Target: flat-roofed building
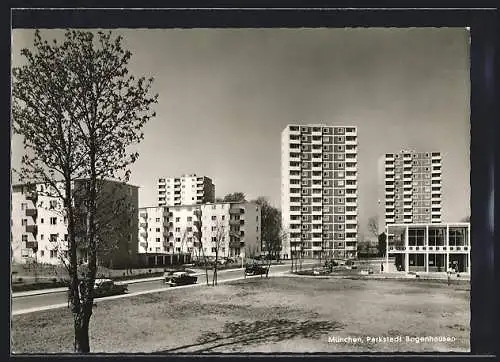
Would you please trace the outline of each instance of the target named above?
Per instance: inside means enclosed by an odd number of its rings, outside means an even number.
[[[300,125],[292,124],[284,129],[281,136],[281,196],[282,224],[288,236],[282,243],[281,258],[286,259],[294,257],[317,258],[323,257],[336,258],[355,258],[357,254],[358,213],[357,182],[358,169],[357,156],[357,128],[353,126],[331,126],[323,124]]]
[[[260,254],[261,240],[260,220],[261,214],[261,209],[259,205],[251,202],[221,202],[198,205],[183,205],[146,207],[139,209],[139,254],[146,258],[148,265],[159,265],[170,264],[174,261],[181,262],[205,257],[214,258],[217,251],[220,258],[226,257],[237,258],[256,256]],[[202,230],[201,245],[198,236],[198,226],[200,210],[201,212],[201,226]]]
[[[195,174],[188,174],[177,177],[159,178],[157,186],[158,194],[157,193],[158,206],[191,205],[197,205],[215,201],[215,186],[213,183],[211,178],[204,176],[198,176]]]
[[[396,224],[386,225],[386,232],[387,237],[386,266],[385,271],[392,272],[396,271],[407,272],[442,272],[455,271],[461,273],[470,273],[470,252],[471,248],[470,231],[470,223],[442,223]]]

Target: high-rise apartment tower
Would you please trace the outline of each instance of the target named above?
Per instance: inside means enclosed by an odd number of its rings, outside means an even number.
[[[356,256],[358,212],[357,203],[357,127],[331,126],[321,124],[303,125],[292,124],[286,127],[282,133],[281,144],[281,201],[283,225],[288,237],[282,243],[282,258],[301,257],[308,258],[330,257],[339,258],[352,258]]]
[[[187,175],[182,175],[181,177],[159,178],[158,183],[158,206],[192,205],[197,205],[215,201],[215,186],[210,178],[205,176],[198,176],[195,174],[191,174]]]
[[[383,202],[380,206],[386,225],[394,224],[413,223],[420,224],[441,222],[441,205],[442,201],[441,186],[441,152],[420,152],[404,150],[398,153],[386,153],[380,166],[382,177],[384,181]]]

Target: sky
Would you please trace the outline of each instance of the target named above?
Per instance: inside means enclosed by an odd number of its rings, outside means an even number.
[[[449,222],[458,221],[470,214],[470,122],[469,35],[465,28],[330,28],[304,29],[119,29],[113,32],[124,36],[124,46],[133,53],[128,69],[133,75],[155,77],[153,91],[159,94],[158,104],[154,108],[157,114],[144,128],[145,137],[139,148],[140,157],[132,168],[130,183],[139,186],[139,206],[156,206],[157,178],[191,173],[211,177],[215,185],[217,198],[232,192],[243,191],[249,200],[265,195],[275,207],[280,207],[280,135],[287,124],[317,124],[358,126],[358,189],[359,223],[366,234],[367,219],[378,214],[378,158],[386,153],[407,149],[442,152],[442,219]],[[21,49],[32,45],[33,30],[17,29],[12,32],[12,66],[22,65]],[[18,169],[23,150],[21,139],[15,135],[12,142],[12,167]],[[41,34],[48,39],[63,37],[61,30],[45,30]]]

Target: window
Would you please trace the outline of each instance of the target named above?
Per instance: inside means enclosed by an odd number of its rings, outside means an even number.
[[[40,234],[40,240],[44,240],[44,235],[42,234]]]
[[[179,237],[175,238],[176,243],[177,242],[180,242],[181,241],[180,237]]]
[[[192,217],[190,215],[188,218],[187,216],[187,221],[190,222],[192,221]]]
[[[27,224],[27,219],[22,219],[22,224],[21,222],[22,226],[26,226]]]
[[[28,236],[26,235],[22,235],[22,240],[23,242],[27,242],[28,240]]]
[[[64,237],[64,241],[68,241],[68,234],[65,234]]]
[[[160,242],[160,238],[156,238],[156,242]]]
[[[156,228],[156,232],[160,232],[160,228]]]
[[[225,220],[225,215],[222,215],[221,218],[223,220]]]
[[[59,235],[55,234],[50,234],[50,242],[57,242],[57,236]]]
[[[41,250],[40,253],[41,257],[44,257],[44,250]]]
[[[181,231],[180,227],[176,227],[175,230],[176,232],[180,232]]]
[[[49,205],[49,209],[55,209],[57,206],[57,200],[50,200]]]
[[[217,238],[216,237],[212,237],[211,241],[212,239],[212,242],[216,242],[217,240]]]
[[[176,217],[175,220],[176,222],[180,222],[180,217]]]
[[[21,210],[25,210],[27,207],[27,203],[22,203],[21,206]]]
[[[160,218],[156,218],[156,222],[160,222]]]
[[[50,250],[50,258],[56,258],[57,256],[57,251],[55,250]]]
[[[56,225],[57,223],[57,218],[55,217],[51,217],[50,220],[50,224],[52,225]]]
[[[215,221],[217,218],[214,214],[211,218],[211,220]]]

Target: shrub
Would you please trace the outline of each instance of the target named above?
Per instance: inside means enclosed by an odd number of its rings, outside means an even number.
[[[55,283],[53,284],[57,283],[57,278],[53,278],[51,279],[52,283]]]
[[[18,271],[12,271],[12,273],[13,275],[18,274]]]
[[[17,281],[21,283],[22,281],[23,283],[23,279],[24,278],[21,277],[17,278]]]

